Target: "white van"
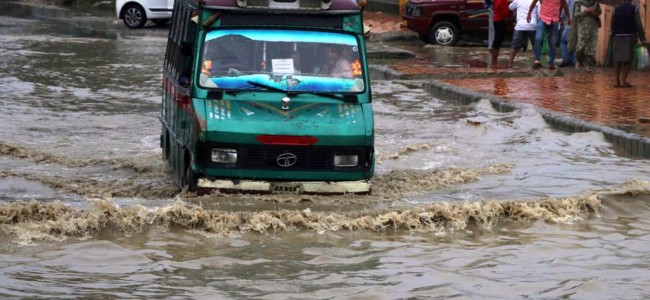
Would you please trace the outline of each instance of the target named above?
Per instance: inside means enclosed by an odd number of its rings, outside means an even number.
[[[130,28],[142,28],[149,19],[157,25],[162,25],[166,23],[171,19],[174,2],[174,0],[117,0],[115,5],[117,17],[123,20],[125,25]]]

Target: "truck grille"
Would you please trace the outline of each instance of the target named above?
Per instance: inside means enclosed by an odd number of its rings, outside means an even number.
[[[249,148],[242,152],[243,156],[241,162],[241,168],[253,168],[260,167],[273,169],[277,168],[281,169],[285,169],[289,168],[294,169],[322,169],[332,164],[333,158],[333,152],[311,149],[301,147],[299,148],[279,148],[275,149],[257,148]],[[284,156],[285,160],[295,157],[295,163],[287,167],[281,167],[278,161],[283,159]]]

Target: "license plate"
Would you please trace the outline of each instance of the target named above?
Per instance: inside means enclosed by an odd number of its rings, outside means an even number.
[[[274,194],[300,194],[301,192],[301,185],[296,183],[273,183],[271,187],[271,192]]]

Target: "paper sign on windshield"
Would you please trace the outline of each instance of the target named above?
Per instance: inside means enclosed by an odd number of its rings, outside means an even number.
[[[272,59],[271,64],[272,62],[272,73],[277,74],[294,74],[294,63],[293,59],[289,58],[290,59]]]

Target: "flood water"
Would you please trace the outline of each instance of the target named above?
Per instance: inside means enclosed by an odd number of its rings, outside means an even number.
[[[37,298],[293,299],[508,298],[642,299],[650,297],[650,190],[648,161],[619,156],[600,133],[566,133],[551,129],[533,109],[499,113],[487,101],[463,106],[430,97],[417,81],[372,81],[378,161],[372,196],[319,196],[195,195],[176,190],[159,149],[161,69],[166,40],[165,27],[130,31],[110,17],[1,2],[0,7],[0,240],[0,298],[32,299]]]

